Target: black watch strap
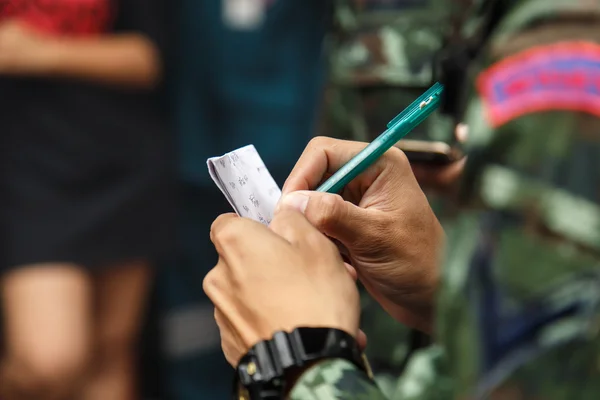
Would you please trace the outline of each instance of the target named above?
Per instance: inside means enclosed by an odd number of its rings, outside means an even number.
[[[298,328],[289,333],[283,332],[275,333],[272,339],[260,342],[253,347],[241,360],[236,371],[235,387],[236,399],[240,399],[239,390],[246,391],[246,397],[253,400],[258,399],[282,399],[286,389],[285,373],[294,369],[303,367],[315,361],[330,358],[341,358],[349,361],[368,374],[371,374],[368,365],[354,338],[346,332],[331,328]]]

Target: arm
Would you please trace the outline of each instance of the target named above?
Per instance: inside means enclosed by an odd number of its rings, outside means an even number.
[[[292,389],[289,400],[328,400],[332,399],[351,400],[388,400],[382,391],[364,374],[349,362],[341,360],[330,360],[319,364],[305,371]],[[445,373],[446,357],[445,350],[439,346],[432,346],[416,353],[398,378],[391,393],[389,400],[435,400],[452,398],[453,380]]]
[[[159,52],[152,42],[143,35],[126,33],[88,38],[51,37],[36,33],[17,21],[11,21],[0,25],[0,75],[21,76],[64,77],[86,80],[99,83],[149,88],[157,84],[161,75],[161,65]]]
[[[160,79],[162,73],[159,52],[150,40],[140,34],[122,34],[118,35],[109,35],[97,38],[77,39],[53,39],[48,44],[44,63],[41,67],[43,75],[50,76],[76,78],[107,84],[116,84],[144,88],[154,87]]]
[[[300,376],[291,391],[289,396],[290,400],[328,400],[332,399],[345,400],[356,400],[360,399],[379,400],[388,400],[376,385],[361,371],[355,366],[349,362],[344,360],[329,360],[318,364],[307,370]]]

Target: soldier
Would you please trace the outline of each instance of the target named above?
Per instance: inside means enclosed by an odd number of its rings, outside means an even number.
[[[253,222],[228,216],[217,219],[211,234],[222,259],[205,281],[205,289],[215,303],[224,352],[237,370],[252,399],[268,398],[262,384],[266,365],[259,349],[269,338],[273,360],[285,352],[282,336],[294,344],[313,344],[313,359],[285,364],[297,367],[275,376],[286,383],[291,400],[378,399],[386,398],[369,377],[368,368],[355,356],[359,345],[338,331],[358,337],[358,297],[333,247],[323,236],[318,236],[306,220],[328,236],[339,240],[349,250],[353,268],[372,295],[395,319],[422,330],[435,332],[437,345],[414,357],[391,399],[496,398],[595,399],[600,395],[600,324],[600,195],[597,188],[600,180],[600,92],[597,75],[600,58],[600,2],[584,0],[527,0],[508,2],[497,1],[491,15],[498,20],[481,53],[467,66],[472,76],[465,121],[469,123],[468,158],[459,197],[464,208],[453,228],[443,234],[412,174],[405,157],[398,151],[390,151],[369,171],[348,185],[342,197],[314,192],[293,192],[311,189],[328,173],[334,171],[365,145],[321,139],[310,144],[284,187],[284,195],[270,231]],[[305,334],[309,331],[323,340],[323,331],[313,327],[327,327],[329,341],[311,341]],[[443,268],[437,273],[442,246],[446,249]],[[271,391],[282,381],[269,381]],[[281,330],[295,335],[273,334]]]
[[[324,135],[363,141],[370,141],[380,134],[388,122],[430,86],[434,76],[434,60],[443,43],[445,27],[448,23],[447,8],[442,6],[444,0],[425,1],[415,0],[334,0],[334,28],[330,35],[327,48],[330,62],[330,81],[326,93],[321,129]],[[362,328],[372,340],[367,350],[378,384],[387,392],[392,391],[396,375],[401,372],[409,355],[414,349],[428,344],[429,338],[409,329],[393,319],[363,290],[361,294]],[[411,133],[411,139],[452,141],[451,119],[436,113]],[[428,187],[428,196],[434,207],[441,214],[444,204],[442,199]]]

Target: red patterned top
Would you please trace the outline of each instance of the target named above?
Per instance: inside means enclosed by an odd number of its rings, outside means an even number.
[[[20,20],[37,30],[42,32],[60,35],[79,36],[97,35],[109,31],[114,21],[116,6],[115,2],[110,0],[0,0],[0,21],[15,18]]]

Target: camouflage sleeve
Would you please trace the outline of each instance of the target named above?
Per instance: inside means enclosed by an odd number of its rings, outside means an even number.
[[[365,373],[361,371],[350,362],[343,360],[328,360],[313,367],[303,374],[294,387],[290,395],[290,400],[389,400],[383,394],[373,381],[370,380]]]

